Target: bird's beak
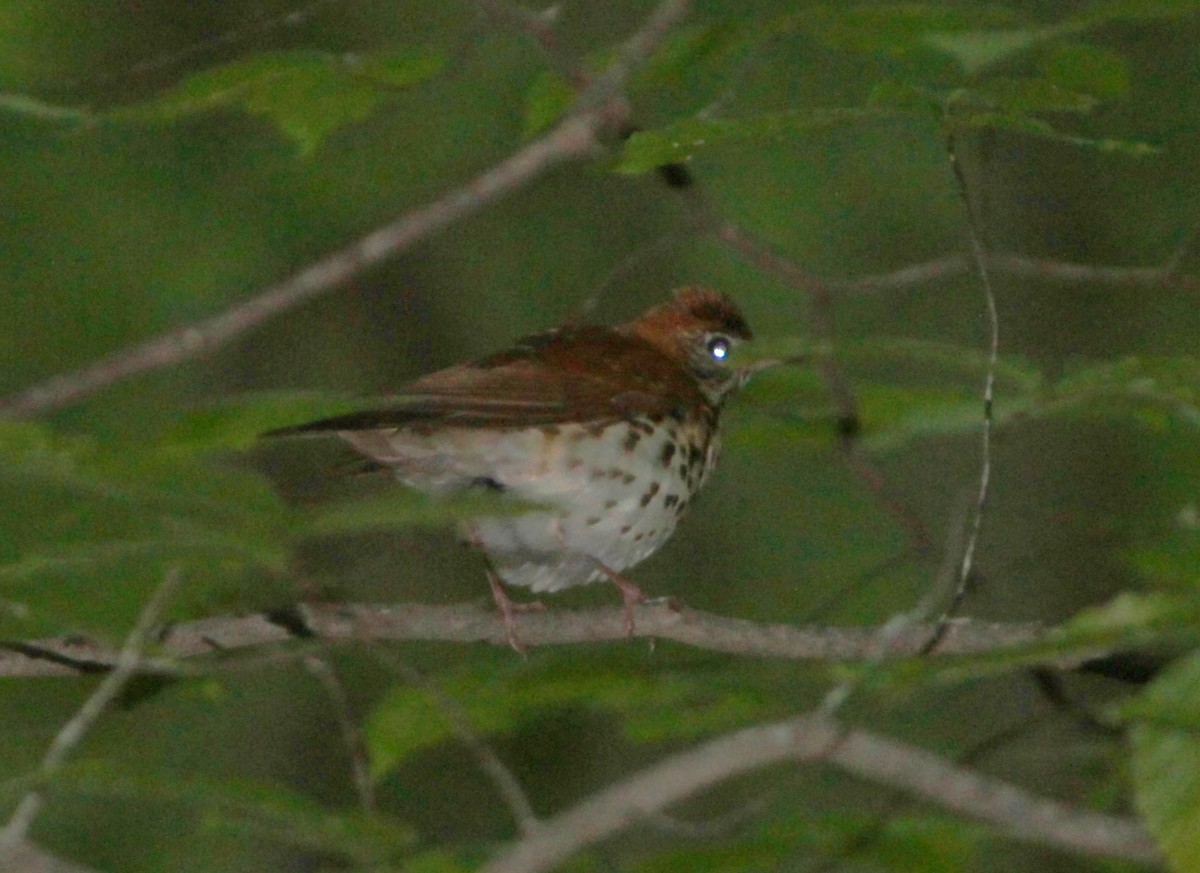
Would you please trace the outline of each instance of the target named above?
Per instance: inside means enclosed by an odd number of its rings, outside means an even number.
[[[777,367],[794,364],[805,363],[809,360],[809,355],[802,354],[783,358],[770,358],[757,361],[739,369],[738,374],[738,387],[744,386],[752,377],[763,371]]]

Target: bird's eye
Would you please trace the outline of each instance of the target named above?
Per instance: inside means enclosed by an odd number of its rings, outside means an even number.
[[[726,360],[731,349],[731,342],[727,337],[721,336],[714,336],[707,342],[707,349],[709,356],[720,363]]]

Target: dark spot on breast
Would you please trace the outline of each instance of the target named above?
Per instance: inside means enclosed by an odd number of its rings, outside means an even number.
[[[604,510],[611,510],[616,506],[617,502],[615,499],[607,499],[604,504]]]
[[[679,495],[675,494],[669,494],[664,497],[663,504],[665,508],[670,508],[677,505],[680,499]]]
[[[658,482],[652,482],[650,486],[640,499],[640,505],[644,507],[648,506],[651,501],[660,490],[660,486]]]
[[[609,475],[610,471],[598,468],[593,468],[588,477],[593,481],[602,479]]]
[[[600,422],[585,426],[585,431],[586,435],[595,438],[600,438],[607,427],[606,423]]]
[[[623,442],[623,448],[625,452],[631,453],[636,449],[641,437],[641,433],[631,425]]]
[[[673,457],[676,451],[676,447],[673,441],[668,441],[663,447],[661,455],[661,461],[663,466],[669,468]]]
[[[488,477],[475,477],[470,483],[472,487],[478,487],[495,492],[504,492],[505,486],[494,478]]]
[[[644,419],[640,419],[636,421],[631,425],[636,428],[646,435],[652,435],[655,430],[655,425]]]
[[[702,463],[704,458],[704,451],[702,447],[696,444],[691,444],[688,448],[688,455],[689,463],[694,465]]]
[[[636,475],[629,473],[627,473],[622,476],[622,482],[625,484],[632,484],[636,479]]]
[[[617,467],[612,467],[608,469],[607,474],[608,478],[613,479],[618,479],[625,475],[624,471]]]
[[[584,466],[584,461],[580,458],[576,457],[572,457],[567,460],[566,467],[569,470],[578,470]]]
[[[639,532],[634,536],[634,540],[635,542],[640,541],[644,538],[644,533]]]
[[[632,525],[628,524],[624,524],[620,529],[620,534],[624,535],[630,533]]]
[[[602,521],[601,517],[593,516],[586,519],[586,526],[594,526],[598,524]]]
[[[680,462],[678,470],[680,477],[684,478],[688,477],[690,471],[690,467],[689,463],[685,460]]]

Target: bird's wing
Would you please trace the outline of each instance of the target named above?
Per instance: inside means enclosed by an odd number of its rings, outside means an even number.
[[[571,421],[596,422],[669,414],[681,395],[689,401],[694,387],[661,352],[639,339],[601,328],[583,327],[558,330],[528,338],[514,349],[429,374],[407,385],[385,407],[352,413],[271,432],[275,435],[430,426],[489,427],[543,426]]]

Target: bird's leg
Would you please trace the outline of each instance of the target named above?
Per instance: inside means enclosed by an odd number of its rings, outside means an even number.
[[[528,651],[517,635],[515,617],[518,613],[538,611],[545,611],[546,607],[541,601],[521,602],[513,601],[504,589],[502,581],[473,526],[466,526],[465,530],[467,541],[477,549],[485,562],[486,572],[494,603],[501,614],[509,644],[514,650],[523,655]]]
[[[515,602],[506,594],[498,574],[491,568],[490,561],[487,570],[487,575],[493,599],[502,617],[505,627],[509,644],[514,650],[523,655],[527,655],[527,649],[517,636],[515,617],[518,613],[538,611],[545,611],[546,607],[541,601],[523,602]]]
[[[632,637],[635,629],[633,607],[646,601],[646,596],[639,587],[614,570],[601,562],[597,561],[598,567],[619,590],[623,600],[623,606],[624,626],[626,635]]]

